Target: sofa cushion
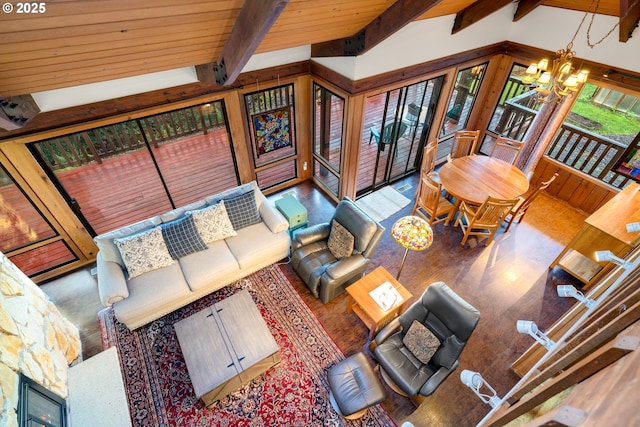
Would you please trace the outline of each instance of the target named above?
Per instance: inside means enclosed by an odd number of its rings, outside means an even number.
[[[403,338],[403,342],[409,351],[420,361],[425,364],[429,362],[441,344],[439,339],[425,326],[416,320],[414,320]]]
[[[174,261],[172,265],[152,271],[128,281],[129,296],[113,305],[115,313],[120,321],[129,325],[143,324],[148,322],[150,317],[156,318],[184,305],[180,302],[191,297],[191,292],[186,282],[178,263]]]
[[[332,220],[330,233],[327,244],[329,249],[336,259],[341,259],[349,257],[353,252],[355,239],[353,235],[337,221]]]
[[[155,228],[136,234],[120,238],[114,239],[114,243],[119,249],[130,279],[138,276],[150,271],[171,265],[173,260],[164,241],[160,227],[153,227]]]
[[[264,265],[265,256],[272,257],[278,253],[286,255],[288,253],[290,245],[290,240],[288,232],[283,232],[276,234],[272,233],[268,227],[262,222],[249,226],[239,231],[237,236],[228,238],[225,241],[231,251],[242,269],[252,269],[257,265]]]
[[[253,189],[238,196],[232,198],[224,199],[226,210],[233,227],[236,231],[254,224],[261,222],[261,218],[258,210]]]
[[[148,230],[161,224],[160,217],[154,217],[149,219],[142,221],[133,224],[95,237],[94,240],[101,254],[104,261],[108,261],[115,262],[124,268],[125,265],[118,248],[114,243],[114,239],[124,237],[135,234],[142,231]]]
[[[192,216],[185,216],[177,220],[166,223],[161,225],[162,234],[170,254],[173,259],[178,259],[192,253],[205,250],[207,246],[198,233]]]
[[[185,214],[193,216],[196,228],[205,243],[209,243],[227,238],[237,234],[232,225],[227,213],[224,201],[220,201],[218,204],[205,207],[205,208],[188,212]]]
[[[211,288],[212,283],[226,283],[233,278],[237,277],[240,266],[223,239],[209,244],[209,249],[199,252],[194,253],[180,259],[179,262],[188,285],[191,290],[195,292],[203,288]]]

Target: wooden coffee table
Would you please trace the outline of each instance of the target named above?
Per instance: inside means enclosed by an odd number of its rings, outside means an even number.
[[[413,295],[397,281],[384,267],[380,266],[351,285],[345,288],[349,296],[348,305],[348,312],[354,312],[365,324],[369,329],[369,334],[368,339],[372,340],[376,333],[398,315],[405,304]],[[370,292],[386,282],[391,283],[401,296],[389,309],[385,310],[371,297]]]
[[[243,290],[201,311],[178,322],[174,325],[196,396],[207,406],[224,397],[263,373],[280,362],[279,348],[260,313],[247,290]]]

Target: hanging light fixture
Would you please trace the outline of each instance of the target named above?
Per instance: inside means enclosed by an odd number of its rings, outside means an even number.
[[[549,69],[549,60],[545,58],[536,63],[531,64],[527,69],[524,82],[537,91],[538,102],[559,102],[565,97],[570,96],[577,92],[587,80],[589,72],[586,70],[577,71],[572,62],[576,54],[573,50],[573,39],[565,49],[556,50],[556,57],[552,62]],[[552,93],[555,96],[549,97]]]
[[[573,45],[576,38],[589,13],[590,6],[585,13],[578,27],[571,40],[564,49],[560,49],[556,51],[556,56],[551,63],[547,58],[542,59],[537,63],[533,63],[527,68],[523,82],[536,91],[536,101],[544,103],[559,102],[566,97],[569,97],[578,91],[587,80],[589,71],[584,69],[579,71],[574,67],[573,63],[576,53],[573,49]],[[599,5],[599,0],[595,3],[595,9],[592,16],[591,23],[597,12]],[[612,31],[595,44],[589,46],[594,47],[605,39]],[[589,40],[589,34],[590,24],[586,34]]]

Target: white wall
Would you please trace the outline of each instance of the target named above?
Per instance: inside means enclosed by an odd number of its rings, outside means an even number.
[[[137,94],[196,82],[198,81],[194,66],[137,76],[108,81],[34,93],[31,94],[42,112],[55,110]]]
[[[565,47],[572,38],[584,16],[584,12],[580,12],[544,6],[540,6],[518,22],[512,22],[518,4],[512,3],[478,22],[453,35],[451,33],[455,19],[454,15],[413,22],[364,54],[356,58],[355,63],[348,62],[343,58],[313,58],[313,60],[354,80],[368,77],[496,43],[507,40],[543,49],[554,51]],[[610,65],[629,70],[640,72],[640,30],[636,29],[634,36],[627,43],[619,43],[617,27],[607,39],[593,49],[588,48],[586,34],[592,16],[590,13],[575,40],[573,48],[579,58]],[[591,34],[591,43],[598,42],[616,23],[618,18],[602,15],[597,15],[592,25]]]
[[[506,38],[511,41],[544,49],[553,50],[563,49],[570,42],[584,17],[584,13],[562,9],[540,6],[520,21],[511,25]],[[615,29],[602,43],[591,49],[587,43],[587,30],[592,18],[590,13],[582,25],[573,46],[577,58],[614,66],[631,71],[640,72],[640,29],[636,28],[631,38],[625,43],[619,42],[619,27]],[[618,18],[598,14],[593,21],[590,31],[590,40],[592,44],[596,43],[616,25]],[[579,61],[574,64],[579,67]]]
[[[357,80],[507,40],[553,51],[566,47],[584,16],[583,12],[540,6],[518,22],[512,22],[517,4],[512,3],[456,34],[451,35],[455,14],[411,23],[366,53],[358,57],[312,58],[317,62],[353,80]],[[32,94],[43,112],[191,83],[197,81],[194,66],[181,69]],[[579,58],[640,72],[640,29],[636,29],[632,38],[626,43],[618,42],[618,28],[603,42],[592,50],[587,46],[586,33],[591,18],[589,14],[573,46]],[[310,59],[311,49],[309,45],[254,55],[244,68],[243,72],[267,68]],[[597,41],[611,29],[618,20],[614,17],[597,15],[591,29],[592,43]]]

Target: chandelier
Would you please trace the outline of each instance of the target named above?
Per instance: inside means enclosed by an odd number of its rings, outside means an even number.
[[[545,58],[536,63],[531,64],[527,69],[523,82],[528,85],[537,92],[537,101],[545,103],[554,102],[559,102],[565,97],[573,96],[587,80],[589,71],[585,70],[577,71],[574,67],[572,61],[576,54],[573,50],[573,39],[565,49],[556,50],[556,57],[551,64],[551,68],[549,70],[549,60]]]

